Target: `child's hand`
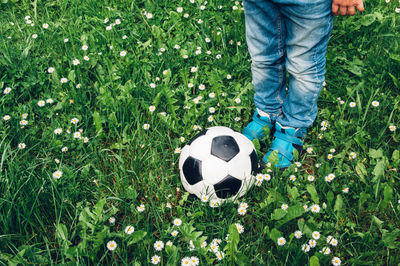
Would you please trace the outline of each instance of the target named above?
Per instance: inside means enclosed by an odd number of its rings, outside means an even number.
[[[338,15],[339,13],[339,7],[340,9],[340,15],[355,15],[356,13],[355,7],[357,7],[357,10],[361,12],[364,11],[363,0],[333,0],[332,3],[332,11],[334,15]]]

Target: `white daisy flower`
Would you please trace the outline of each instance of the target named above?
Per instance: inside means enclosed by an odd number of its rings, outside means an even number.
[[[145,211],[145,205],[143,204],[141,204],[136,208],[138,212],[142,212]]]
[[[126,225],[124,232],[125,230],[125,233],[129,235],[133,233],[134,231],[134,227],[130,225],[128,225],[127,227]]]
[[[307,244],[303,244],[302,247],[302,251],[306,253],[309,252],[311,247],[309,247],[311,246]]]
[[[173,222],[174,225],[179,226],[182,224],[182,220],[178,218],[175,218]]]
[[[239,209],[238,207],[238,213],[239,215],[244,216],[246,214],[247,210],[248,209],[240,207]]]
[[[338,266],[341,265],[341,261],[340,258],[336,257],[333,257],[331,261],[334,266]]]
[[[277,244],[280,246],[282,246],[286,244],[286,239],[284,237],[280,237],[279,239],[278,237]]]
[[[323,253],[325,255],[329,255],[331,252],[330,248],[328,247],[323,247],[321,251],[321,253]]]
[[[113,251],[117,248],[117,243],[113,240],[112,240],[108,242],[107,245],[108,250]]]
[[[203,202],[208,202],[209,197],[206,195],[202,195],[201,200]]]
[[[164,248],[164,244],[163,241],[159,241],[161,240],[157,241],[154,243],[154,248],[156,251],[160,251]]]
[[[153,255],[151,259],[151,263],[154,265],[158,265],[156,264],[160,263],[161,259],[160,256],[156,255]]]
[[[310,207],[311,208],[311,212],[315,213],[319,213],[320,211],[320,206],[317,204],[315,204]]]
[[[108,220],[110,224],[114,224],[116,220],[115,217],[110,217]]]
[[[320,233],[318,231],[314,231],[313,233],[312,231],[312,237],[316,240],[318,240],[320,237]]]
[[[378,107],[379,106],[379,102],[377,101],[373,101],[372,104],[373,107]]]
[[[26,144],[24,143],[19,143],[18,146],[19,149],[22,149],[26,148]]]
[[[78,132],[74,132],[73,137],[77,139],[80,139],[81,137],[81,132],[77,131]]]
[[[237,223],[235,223],[235,225],[237,229],[239,234],[242,234],[244,232],[244,228],[241,224]]]
[[[294,232],[294,236],[298,239],[300,239],[302,236],[302,232],[299,230],[298,230]]]

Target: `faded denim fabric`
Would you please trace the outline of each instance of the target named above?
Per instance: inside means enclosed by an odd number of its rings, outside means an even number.
[[[246,38],[252,61],[251,67],[253,82],[255,89],[254,101],[256,108],[270,115],[272,119],[278,121],[281,125],[297,128],[301,127],[306,128],[311,126],[317,115],[317,100],[324,81],[326,59],[325,58],[327,45],[333,24],[333,15],[331,11],[332,0],[244,0],[246,31]],[[287,91],[286,70],[289,76]]]

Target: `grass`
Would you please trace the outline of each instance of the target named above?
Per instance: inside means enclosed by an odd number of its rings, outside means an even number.
[[[0,6],[0,83],[0,196],[0,261],[1,265],[50,264],[150,264],[156,254],[164,265],[177,265],[186,257],[197,257],[201,264],[276,264],[280,265],[329,264],[334,256],[339,257],[343,264],[368,265],[393,265],[399,263],[399,166],[399,123],[400,55],[398,2],[369,1],[363,15],[336,19],[327,54],[326,85],[320,95],[318,116],[307,137],[306,151],[299,159],[301,168],[271,173],[272,179],[249,191],[241,200],[249,205],[244,216],[238,215],[238,204],[230,203],[214,208],[183,191],[177,167],[179,155],[175,150],[184,146],[200,128],[221,125],[240,131],[249,120],[253,109],[250,64],[244,33],[244,15],[239,3],[231,1],[155,1],[33,1],[3,0]],[[322,236],[308,253],[301,246],[310,240],[315,230]],[[174,244],[158,252],[153,246],[157,240]],[[218,253],[207,251],[214,239],[221,239]],[[304,206],[320,205],[320,212],[304,211]],[[339,241],[336,246],[326,244],[328,235]],[[112,239],[118,246],[113,252],[106,247]],[[214,107],[213,121],[208,123],[209,107]],[[284,237],[288,243],[280,247],[277,243],[278,237]],[[131,224],[135,232],[129,235],[123,231]],[[296,230],[303,231],[302,239],[293,237]],[[244,226],[244,232],[239,234],[234,223]],[[330,183],[324,180],[332,172],[336,176]],[[175,218],[182,219],[182,226],[172,225]],[[330,255],[319,253],[325,247],[330,247]],[[204,240],[208,243],[207,249],[199,247]],[[285,212],[281,208],[283,202],[290,207]],[[180,231],[176,238],[170,234],[173,230]],[[307,180],[309,175],[316,177],[312,183]],[[142,203],[145,209],[142,213],[137,209]],[[57,128],[62,128],[62,134],[54,134]],[[52,98],[53,103],[38,104]],[[77,131],[83,138],[73,138]],[[190,239],[196,248],[190,250]],[[288,178],[295,174],[295,182]],[[23,142],[26,148],[17,148]],[[53,177],[62,172],[60,179]]]

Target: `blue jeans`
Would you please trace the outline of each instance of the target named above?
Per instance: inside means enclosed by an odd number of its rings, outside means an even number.
[[[332,1],[328,0],[244,0],[247,45],[252,61],[251,67],[253,83],[255,90],[254,101],[257,108],[269,114],[271,118],[284,126],[306,128],[311,126],[317,114],[317,100],[324,81],[327,43],[332,29],[333,17],[331,10]],[[286,70],[289,74],[288,91],[286,84]]]

